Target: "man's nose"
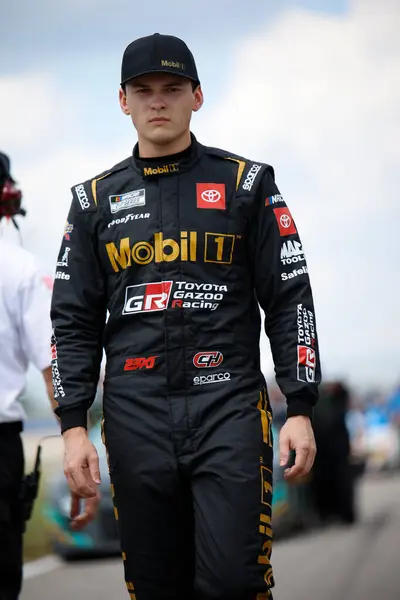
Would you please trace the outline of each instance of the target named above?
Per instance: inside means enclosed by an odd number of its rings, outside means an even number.
[[[151,104],[151,108],[155,110],[160,110],[166,107],[165,97],[161,94],[155,94],[152,98]]]

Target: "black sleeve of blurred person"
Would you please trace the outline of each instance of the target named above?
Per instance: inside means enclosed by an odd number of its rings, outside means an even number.
[[[287,417],[302,415],[313,417],[313,409],[318,399],[318,388],[321,378],[320,358],[313,297],[307,264],[302,248],[302,244],[297,227],[288,207],[277,187],[273,168],[268,166],[260,183],[253,213],[250,220],[249,247],[253,265],[253,278],[257,298],[265,314],[265,332],[269,339],[275,368],[276,381],[287,402]],[[285,260],[291,253],[301,259],[297,262]]]
[[[98,256],[96,236],[97,206],[91,190],[90,181],[80,186],[80,197],[77,196],[76,187],[72,188],[73,197],[69,212],[59,253],[51,304],[51,316],[53,328],[52,345],[52,369],[54,394],[58,406],[55,411],[61,422],[61,432],[79,426],[87,428],[88,411],[95,399],[100,370],[103,348],[102,339],[106,318],[105,281]],[[82,199],[82,186],[86,195],[84,203]]]

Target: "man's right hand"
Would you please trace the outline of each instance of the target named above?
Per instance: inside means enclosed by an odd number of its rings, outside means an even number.
[[[99,460],[96,448],[88,438],[86,429],[82,427],[76,427],[63,432],[64,445],[65,449],[64,458],[64,472],[70,488],[73,493],[82,498],[91,498],[97,496],[97,486],[100,482]]]

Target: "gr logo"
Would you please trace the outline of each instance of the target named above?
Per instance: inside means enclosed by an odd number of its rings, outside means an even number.
[[[140,285],[129,286],[126,288],[124,305],[122,313],[124,315],[165,310],[168,307],[173,281],[163,281],[165,282],[138,284]]]
[[[196,354],[193,359],[193,363],[195,367],[200,368],[207,368],[218,367],[223,361],[223,356],[221,352],[217,351],[209,351],[207,352],[201,352]]]
[[[298,346],[298,380],[303,382],[314,383],[315,381],[316,358],[316,354],[315,350],[306,346]]]

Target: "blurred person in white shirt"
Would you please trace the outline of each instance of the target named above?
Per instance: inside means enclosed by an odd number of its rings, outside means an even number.
[[[24,518],[21,494],[25,468],[24,453],[21,435],[27,416],[19,398],[25,386],[28,367],[32,363],[42,372],[51,405],[55,406],[52,386],[50,344],[51,337],[50,304],[50,292],[35,257],[22,247],[6,241],[0,237],[0,541],[0,600],[17,600],[22,587]],[[10,218],[18,229],[15,219],[16,215],[26,215],[21,206],[22,195],[10,173],[10,162],[5,154],[0,153],[0,222]]]
[[[25,384],[28,369],[31,363],[42,373],[53,414],[56,406],[53,391],[51,357],[51,333],[50,306],[51,296],[48,281],[34,255],[17,244],[11,243],[2,238],[0,228],[0,574],[0,600],[17,600],[21,592],[23,573],[23,535],[25,527],[22,494],[25,471],[25,458],[21,435],[27,415],[20,400]],[[26,212],[21,206],[22,194],[10,173],[10,162],[8,156],[0,152],[0,227],[5,219],[12,221],[19,232],[19,228],[15,219],[19,215],[25,216]],[[72,526],[77,530],[94,518],[99,497],[85,501],[84,511],[80,511],[79,498],[72,496],[71,508]]]

